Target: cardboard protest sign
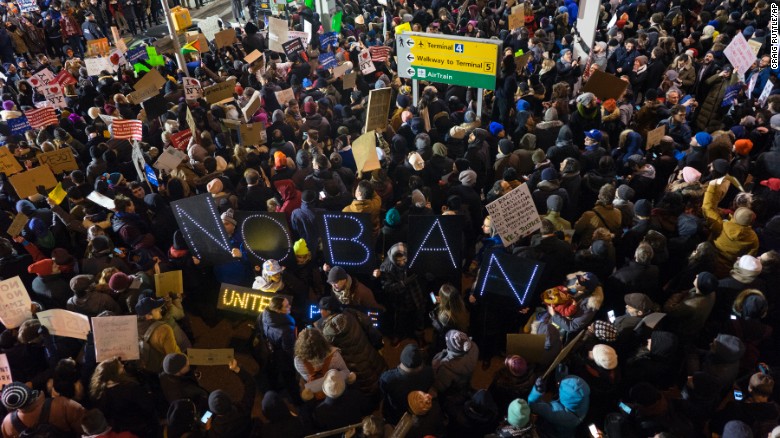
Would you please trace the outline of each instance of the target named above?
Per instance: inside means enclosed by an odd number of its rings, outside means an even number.
[[[67,171],[77,170],[80,168],[70,147],[67,147],[38,155],[39,163],[49,165],[53,173],[58,174]]]
[[[189,77],[183,77],[183,85],[185,93],[185,99],[190,100],[195,100],[202,97],[202,90],[200,82],[197,79]]]
[[[159,94],[160,90],[165,84],[166,80],[156,69],[152,69],[141,78],[134,86],[135,92],[131,93],[133,96],[133,103],[139,104]]]
[[[9,384],[13,383],[13,379],[9,363],[6,354],[0,354],[0,387],[3,387]]]
[[[232,246],[221,220],[213,198],[209,193],[182,199],[172,203],[171,207],[180,229],[193,255],[201,260],[204,265],[220,264],[234,260],[231,252]]]
[[[345,75],[342,79],[342,90],[349,90],[355,87],[357,77],[357,73],[353,71],[353,72],[350,73]]]
[[[433,215],[428,216],[416,215],[409,216],[407,264],[409,270],[421,276],[431,272],[437,279],[446,280],[456,285],[460,283],[461,274],[464,220],[462,216],[454,215],[449,216]]]
[[[159,170],[170,172],[177,168],[178,166],[183,160],[188,159],[187,155],[171,146],[169,146],[159,155],[158,160],[154,163],[153,167]]]
[[[186,33],[186,42],[187,44],[196,42],[195,47],[198,49],[199,53],[205,53],[210,51],[210,47],[207,39],[205,35],[198,32],[193,31]]]
[[[232,100],[234,95],[236,80],[232,79],[227,81],[210,86],[203,89],[203,95],[206,101],[211,104],[217,104],[227,100]]]
[[[236,31],[231,28],[230,29],[226,29],[216,33],[214,38],[215,44],[218,49],[231,46],[235,42],[236,38]]]
[[[614,99],[618,100],[624,93],[628,86],[627,82],[620,79],[614,75],[599,70],[595,70],[591,75],[581,91],[586,92],[591,92],[602,101],[610,99]]]
[[[246,287],[224,283],[222,283],[220,289],[217,304],[218,309],[226,310],[249,315],[256,316],[264,311],[270,303],[272,298],[276,296],[280,296],[286,298],[292,305],[293,301],[293,297],[288,295],[264,292]]]
[[[134,315],[129,315],[125,316],[113,316],[95,317],[91,318],[92,328],[94,337],[96,357],[97,361],[100,362],[117,357],[124,361],[135,360],[140,359],[138,337],[138,318]]]
[[[546,335],[527,334],[523,333],[519,334],[508,333],[506,336],[506,349],[507,355],[518,355],[522,357],[528,362],[534,364],[545,364],[545,353]]]
[[[516,71],[518,72],[522,72],[522,71],[527,65],[531,58],[532,52],[528,51],[530,52],[525,53],[518,57],[518,56],[515,57],[515,61]]]
[[[112,37],[116,48],[120,50],[123,53],[127,53],[128,49],[123,39],[119,30],[116,26],[112,26],[111,29]]]
[[[220,20],[218,16],[215,15],[199,21],[197,24],[198,27],[209,41],[214,40],[217,34],[221,28],[220,24]]]
[[[185,129],[171,135],[171,142],[173,147],[181,151],[186,152],[189,144],[192,137],[192,133],[191,129]]]
[[[52,335],[86,340],[88,334],[91,330],[88,317],[82,314],[61,309],[52,309],[39,312],[36,315],[42,326],[46,327]]]
[[[759,41],[755,39],[751,39],[747,42],[750,48],[754,55],[755,56],[757,57],[763,44]]]
[[[32,302],[28,293],[19,276],[16,276],[6,280],[0,281],[0,320],[6,328],[17,328],[25,321],[32,318],[31,307]]]
[[[277,101],[281,106],[286,107],[291,100],[295,99],[294,92],[292,88],[288,88],[275,92],[275,94]]]
[[[187,351],[188,360],[190,365],[201,366],[228,365],[234,358],[234,351],[232,348],[222,349],[202,349],[188,348]]]
[[[281,44],[288,41],[288,29],[287,20],[270,17],[268,17],[269,37],[269,50],[282,53],[285,52]]]
[[[510,31],[525,26],[525,17],[523,8],[519,8],[518,12],[509,15],[508,20],[508,28]]]
[[[510,246],[521,238],[534,232],[541,228],[541,220],[537,211],[531,194],[526,183],[516,188],[486,206],[492,220],[492,224],[502,239],[504,246]]]
[[[89,75],[92,76],[99,76],[104,71],[109,72],[113,70],[110,60],[106,57],[92,57],[84,59],[85,66]]]
[[[253,63],[262,57],[262,53],[258,50],[256,49],[244,57],[244,61],[248,64],[252,64]]]
[[[568,344],[562,349],[558,355],[545,372],[542,378],[546,379],[557,367],[571,352],[574,348],[582,339],[587,332],[587,330],[581,330],[574,338],[570,340]]]
[[[526,306],[530,301],[529,293],[534,290],[543,270],[544,264],[525,258],[506,253],[502,247],[493,247],[483,257],[483,263],[480,268],[479,275],[474,291],[479,296],[490,294],[508,298],[519,306]]]
[[[370,53],[368,49],[364,49],[359,52],[358,58],[359,68],[363,75],[368,75],[375,72],[376,68],[371,58]]]
[[[262,145],[266,143],[267,139],[267,135],[264,124],[261,122],[256,122],[258,123],[246,124],[242,123],[239,127],[239,137],[241,144],[245,146],[252,145]]]
[[[342,64],[337,66],[333,68],[333,77],[335,78],[339,78],[345,75],[348,69],[349,69],[349,65],[345,63]]]
[[[181,270],[178,270],[161,273],[156,273],[154,277],[156,297],[166,297],[173,293],[180,295],[183,295],[183,279]]]
[[[107,38],[99,38],[101,39],[89,40],[86,41],[86,57],[103,57],[108,56],[111,48],[109,42]]]
[[[8,119],[7,122],[8,126],[10,129],[12,135],[22,135],[26,132],[32,129],[26,116],[15,117],[17,118]]]
[[[333,213],[329,212],[318,215],[317,222],[324,249],[325,261],[332,266],[341,265],[352,272],[371,273],[376,265],[373,249],[373,224],[369,215],[364,213]]]
[[[745,72],[750,69],[756,58],[753,50],[740,32],[738,32],[723,52],[731,64],[738,73],[740,78],[744,78]]]
[[[356,163],[357,169],[359,174],[363,172],[369,172],[373,170],[381,168],[381,167],[376,150],[376,135],[375,131],[371,130],[362,135],[352,143],[352,152]]]
[[[100,193],[93,191],[86,198],[91,201],[100,206],[109,210],[113,210],[116,208],[114,200]]]
[[[14,155],[10,151],[7,146],[2,146],[0,149],[0,172],[5,173],[6,177],[16,173],[21,172],[23,168]]]
[[[250,98],[246,105],[242,108],[242,112],[245,120],[248,124],[251,120],[251,119],[260,108],[262,103],[262,99],[261,95],[259,91],[255,91],[253,95]]]
[[[268,259],[273,259],[283,263],[292,253],[293,239],[284,213],[259,212],[247,211],[235,211],[234,217],[239,225],[236,229],[240,230],[245,249],[255,265],[260,265]]]
[[[387,125],[389,117],[390,106],[392,102],[392,89],[388,87],[389,88],[374,89],[370,90],[365,126],[365,132],[376,129],[384,129]]]
[[[29,219],[27,216],[22,213],[17,213],[10,225],[7,232],[11,237],[15,237],[19,235],[22,231],[27,223]]]
[[[666,125],[662,125],[650,131],[648,131],[647,136],[646,149],[649,150],[653,147],[659,144],[666,133]]]
[[[37,194],[36,186],[44,186],[45,189],[50,189],[56,186],[57,181],[49,166],[38,166],[23,172],[12,175],[9,179],[19,198],[23,199]]]

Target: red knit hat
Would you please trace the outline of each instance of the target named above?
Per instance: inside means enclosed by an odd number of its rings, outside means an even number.
[[[749,154],[753,147],[752,141],[748,139],[738,139],[734,144],[734,149],[737,154],[745,156]]]
[[[117,272],[112,275],[109,281],[109,286],[112,290],[117,291],[123,291],[129,288],[132,283],[132,279],[128,275],[121,272]]]
[[[51,259],[43,259],[32,264],[28,266],[28,272],[35,274],[39,276],[47,276],[53,274],[54,261]]]

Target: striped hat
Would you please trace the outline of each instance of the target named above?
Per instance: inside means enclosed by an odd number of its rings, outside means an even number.
[[[2,404],[10,411],[24,408],[37,399],[39,392],[31,389],[21,382],[13,382],[3,388],[2,395]]]

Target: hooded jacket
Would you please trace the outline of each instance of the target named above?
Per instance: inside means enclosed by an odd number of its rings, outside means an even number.
[[[370,342],[366,332],[370,323],[367,318],[357,312],[348,312],[330,315],[323,321],[322,332],[326,339],[334,346],[340,349],[341,354],[349,369],[357,374],[356,384],[363,391],[369,393],[377,393],[379,378],[386,368],[386,364],[384,360]]]
[[[651,336],[651,349],[642,348],[632,357],[627,360],[623,370],[623,387],[630,387],[639,382],[645,381],[654,385],[660,389],[666,389],[675,382],[680,363],[678,338],[674,333],[663,331],[654,331]]]
[[[570,375],[561,381],[558,389],[559,393],[559,399],[548,402],[542,400],[542,394],[534,387],[531,391],[528,400],[532,413],[538,415],[540,420],[536,424],[541,435],[557,438],[567,438],[575,436],[577,427],[584,419],[589,409],[590,400],[590,388],[584,380],[577,376]]]
[[[715,276],[722,277],[727,275],[737,258],[744,254],[755,255],[759,245],[758,237],[752,227],[737,224],[735,220],[723,221],[717,207],[719,199],[717,185],[708,185],[705,192],[702,210],[711,233],[711,238],[718,252]]]
[[[577,301],[577,310],[575,314],[569,318],[563,316],[557,313],[552,316],[552,322],[559,328],[561,332],[565,332],[574,333],[586,327],[594,318],[596,313],[600,308],[604,299],[604,293],[601,286],[598,286],[589,294],[582,295],[581,297],[575,296],[575,301]]]
[[[292,212],[301,207],[301,193],[295,187],[291,180],[277,181],[276,186],[282,198],[283,203],[276,211],[285,213],[288,223],[291,221]]]

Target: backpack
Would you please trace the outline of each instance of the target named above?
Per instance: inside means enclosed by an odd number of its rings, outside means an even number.
[[[141,369],[156,374],[162,373],[162,363],[165,356],[164,352],[161,352],[152,346],[150,342],[150,339],[153,333],[157,328],[165,323],[161,321],[154,321],[147,329],[143,335],[139,340],[139,348],[140,356],[139,360]]]
[[[36,425],[28,428],[18,417],[18,411],[13,411],[11,417],[12,426],[19,434],[19,438],[64,438],[71,435],[62,431],[58,428],[48,422],[52,399],[46,398],[43,405],[38,421]]]

